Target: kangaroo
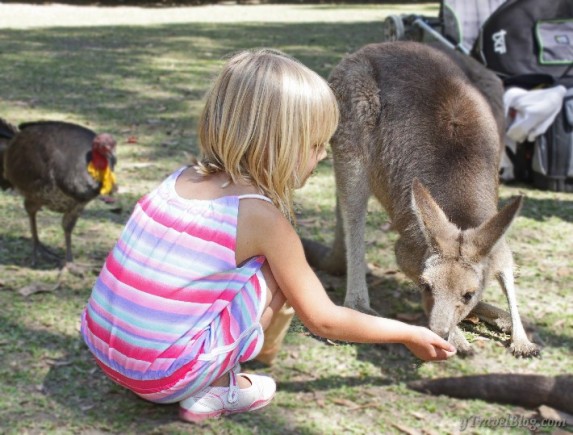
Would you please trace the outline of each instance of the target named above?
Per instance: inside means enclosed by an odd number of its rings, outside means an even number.
[[[368,45],[344,58],[332,71],[329,81],[337,97],[341,114],[340,124],[331,141],[337,196],[337,222],[333,247],[327,255],[311,243],[304,243],[310,264],[331,273],[347,270],[347,287],[344,305],[363,311],[371,311],[365,275],[365,221],[368,198],[372,193],[388,212],[393,228],[401,235],[395,245],[396,260],[403,272],[421,288],[423,305],[432,330],[450,341],[461,354],[470,354],[472,349],[457,325],[474,309],[509,330],[508,319],[498,314],[504,311],[480,302],[489,278],[496,277],[504,291],[509,305],[512,341],[510,349],[514,355],[527,357],[539,354],[538,347],[528,340],[518,312],[515,294],[512,254],[503,236],[522,206],[522,197],[516,198],[498,212],[498,171],[501,148],[502,117],[499,103],[495,115],[484,96],[471,83],[456,61],[441,51],[421,43],[400,41]]]

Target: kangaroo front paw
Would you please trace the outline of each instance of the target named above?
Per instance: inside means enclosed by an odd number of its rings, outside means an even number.
[[[520,341],[513,341],[509,348],[509,349],[514,356],[519,358],[520,357],[524,358],[539,357],[541,356],[541,350],[537,345],[526,340]]]
[[[456,353],[459,357],[463,358],[467,358],[471,357],[475,355],[475,352],[471,346],[467,345],[468,346],[455,346],[456,348]]]
[[[469,357],[473,356],[475,352],[474,351],[469,342],[468,342],[459,328],[456,328],[447,340],[456,348],[456,354],[462,358]]]

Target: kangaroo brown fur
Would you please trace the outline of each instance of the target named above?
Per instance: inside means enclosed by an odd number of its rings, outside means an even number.
[[[329,80],[338,100],[341,116],[339,127],[331,141],[337,192],[337,225],[333,247],[329,255],[307,243],[307,255],[311,264],[329,272],[347,272],[346,306],[365,311],[371,311],[365,275],[365,221],[368,197],[373,194],[388,212],[393,228],[401,235],[395,245],[396,260],[401,269],[422,289],[424,307],[429,318],[430,328],[453,343],[460,353],[471,353],[470,346],[457,325],[478,305],[489,278],[496,277],[507,296],[511,316],[512,352],[518,356],[535,356],[539,349],[527,339],[517,308],[515,293],[512,254],[503,236],[521,207],[522,198],[515,199],[498,212],[498,170],[502,147],[500,105],[493,112],[484,95],[473,86],[459,61],[427,45],[413,42],[393,42],[368,45],[344,58],[332,71]],[[502,93],[500,80],[494,79],[491,83]],[[486,304],[481,309],[490,313]]]

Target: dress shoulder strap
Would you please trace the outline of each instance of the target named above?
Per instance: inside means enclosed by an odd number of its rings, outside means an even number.
[[[263,195],[255,194],[245,194],[243,195],[239,195],[238,198],[241,199],[258,199],[263,200],[272,204],[272,200],[269,198]]]

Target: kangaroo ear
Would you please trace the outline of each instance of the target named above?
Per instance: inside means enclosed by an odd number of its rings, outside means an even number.
[[[475,229],[468,230],[466,233],[467,240],[473,251],[471,255],[478,258],[488,255],[498,241],[505,233],[521,209],[523,201],[523,196],[519,196],[506,205],[498,213]]]
[[[449,221],[445,214],[433,198],[430,193],[417,178],[414,178],[412,185],[412,208],[417,218],[420,227],[428,244],[433,251],[447,254],[452,245],[451,241],[456,238],[459,231],[457,227]]]

